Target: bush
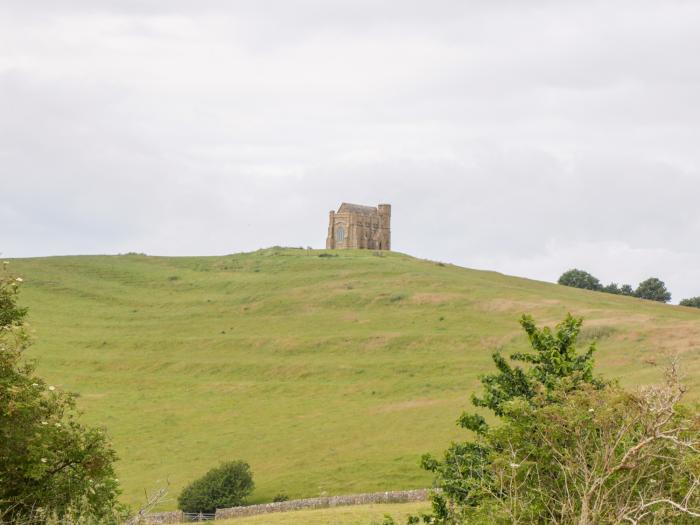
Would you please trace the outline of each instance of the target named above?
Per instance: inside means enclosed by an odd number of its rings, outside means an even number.
[[[178,506],[183,512],[198,513],[214,513],[217,508],[223,508],[239,506],[244,504],[247,496],[254,490],[254,484],[249,464],[241,460],[224,463],[208,472],[202,477],[194,481],[183,490],[178,499]]]
[[[527,403],[541,394],[545,395],[561,388],[569,392],[588,386],[594,389],[603,388],[604,383],[593,375],[593,355],[595,351],[595,341],[582,353],[577,352],[576,343],[583,321],[569,315],[553,330],[547,327],[540,330],[530,316],[522,316],[520,323],[528,336],[531,351],[512,354],[509,359],[495,351],[492,356],[497,372],[479,377],[483,388],[481,396],[472,395],[472,404],[489,410],[499,418],[504,418],[509,402],[521,400]],[[491,458],[495,452],[486,439],[492,431],[485,418],[481,414],[465,413],[457,420],[460,426],[474,433],[476,439],[466,442],[455,442],[444,453],[442,461],[427,454],[422,457],[422,467],[436,474],[435,485],[443,491],[432,496],[434,515],[425,522],[444,524],[463,523],[454,519],[453,510],[478,507],[484,500],[482,478],[491,468]],[[529,364],[526,368],[517,366],[517,362]]]
[[[671,295],[665,287],[665,283],[658,278],[652,277],[640,283],[635,293],[635,296],[644,299],[666,303],[671,300]]]
[[[30,342],[24,326],[26,310],[17,306],[17,301],[21,279],[9,277],[6,270],[0,276],[0,523],[19,523],[27,521],[38,524],[59,520],[67,523],[112,522],[118,509],[117,498],[119,491],[113,467],[116,456],[103,431],[84,426],[78,421],[74,395],[49,385],[34,373],[34,365],[24,360],[23,355]]]
[[[597,291],[601,291],[603,288],[599,280],[587,272],[577,269],[572,269],[561,275],[558,281],[558,284],[577,288]]]
[[[453,525],[467,523],[556,523],[560,524],[651,523],[675,525],[696,523],[700,510],[700,412],[678,404],[686,389],[679,381],[675,363],[668,369],[665,384],[643,388],[631,393],[623,390],[616,382],[605,383],[592,374],[594,345],[590,345],[585,353],[578,353],[575,347],[582,321],[569,316],[553,331],[548,328],[538,329],[530,317],[524,316],[520,322],[528,335],[533,352],[511,354],[511,360],[530,364],[525,368],[515,366],[497,352],[492,356],[498,372],[481,376],[483,395],[472,397],[472,404],[492,410],[500,425],[490,426],[481,414],[463,414],[457,423],[474,433],[470,441],[452,443],[441,461],[426,454],[422,459],[423,467],[436,473],[435,486],[442,490],[432,495],[433,514],[410,518],[409,524]]]
[[[282,493],[278,493],[273,499],[273,502],[277,503],[280,502],[285,502],[289,500],[289,496],[286,494]]]
[[[620,294],[626,296],[634,296],[635,294],[634,290],[631,285],[627,284],[625,284],[621,286],[620,290]]]
[[[678,303],[682,306],[686,306],[691,307],[700,308],[700,297],[694,297],[692,298],[684,299]]]

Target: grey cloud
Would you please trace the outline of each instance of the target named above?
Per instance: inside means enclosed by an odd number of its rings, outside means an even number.
[[[694,2],[509,2],[340,2],[92,1],[10,3],[0,5],[0,218],[0,250],[7,256],[136,251],[167,254],[226,253],[274,244],[323,246],[327,211],[342,201],[393,202],[395,248],[415,255],[550,280],[571,266],[584,266],[606,280],[634,282],[653,273],[667,279],[675,298],[700,294],[700,227],[699,110],[700,65],[693,59],[700,44],[700,7]]]

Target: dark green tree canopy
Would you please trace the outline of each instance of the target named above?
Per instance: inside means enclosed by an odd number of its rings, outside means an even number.
[[[610,283],[602,288],[601,291],[612,294],[617,295],[621,294],[621,291],[617,283]]]
[[[592,275],[585,271],[577,269],[571,269],[562,274],[558,280],[558,284],[577,288],[597,291],[601,291],[603,288],[599,280]]]
[[[195,513],[214,513],[217,508],[224,508],[242,505],[254,488],[252,473],[249,465],[244,461],[238,460],[224,463],[208,472],[202,477],[194,481],[183,490],[178,499],[178,506],[182,511]]]
[[[690,298],[681,300],[679,304],[682,306],[686,306],[691,307],[700,308],[700,297],[692,297],[694,298]]]
[[[652,277],[640,283],[635,292],[635,296],[644,299],[666,303],[671,300],[671,295],[666,288],[665,283],[656,277]]]
[[[620,287],[620,293],[621,295],[630,296],[634,296],[635,294],[634,290],[631,285],[627,284],[625,284]]]

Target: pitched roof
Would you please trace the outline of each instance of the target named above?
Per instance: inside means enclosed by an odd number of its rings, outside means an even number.
[[[342,203],[338,210],[338,213],[348,212],[352,213],[367,214],[372,214],[378,212],[376,207],[360,205],[348,203]]]

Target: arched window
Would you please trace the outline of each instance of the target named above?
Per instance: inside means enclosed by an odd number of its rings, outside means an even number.
[[[341,242],[343,242],[345,237],[345,232],[344,228],[341,226],[337,228],[336,233],[336,241]]]

